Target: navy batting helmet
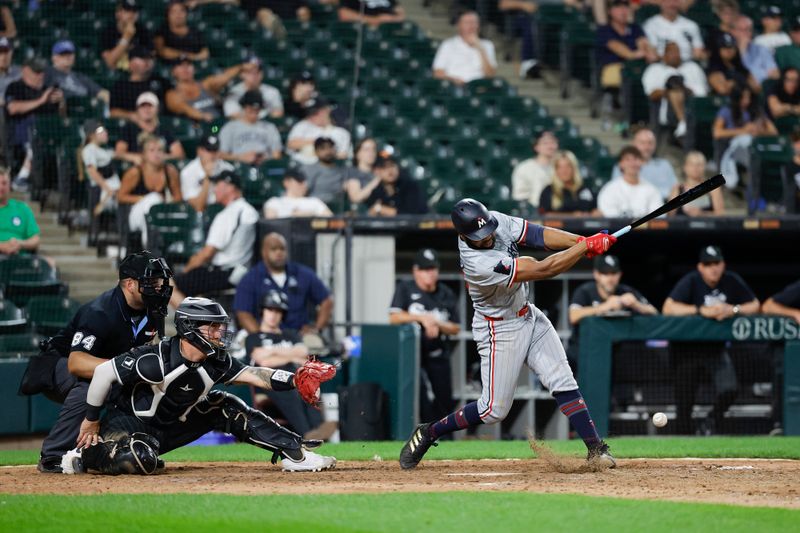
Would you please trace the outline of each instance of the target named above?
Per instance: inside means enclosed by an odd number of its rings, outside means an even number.
[[[451,219],[457,232],[463,235],[467,238],[473,241],[479,241],[491,235],[498,228],[498,221],[488,210],[482,203],[470,198],[466,198],[458,202],[454,207],[451,213]]]
[[[285,293],[277,290],[271,290],[266,293],[261,302],[261,309],[274,309],[286,312],[289,310],[288,299]]]

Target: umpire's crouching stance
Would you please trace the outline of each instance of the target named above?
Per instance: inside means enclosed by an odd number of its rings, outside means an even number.
[[[80,308],[64,329],[50,339],[43,345],[41,354],[31,359],[20,387],[20,393],[29,395],[42,393],[53,401],[63,404],[57,420],[43,444],[38,469],[46,473],[62,473],[62,456],[73,447],[84,415],[87,389],[95,369],[99,364],[132,348],[152,342],[161,331],[172,289],[169,282],[172,272],[163,259],[145,251],[128,255],[119,265],[119,284]]]
[[[227,347],[231,336],[228,331],[229,318],[221,305],[209,299],[190,297],[183,300],[174,314],[177,337],[164,339],[156,345],[141,346],[105,362],[97,367],[88,389],[86,417],[81,426],[76,449],[67,453],[64,463],[64,473],[95,471],[105,474],[152,474],[160,467],[158,455],[188,444],[212,429],[231,433],[240,440],[273,452],[272,462],[281,457],[283,469],[289,471],[318,471],[334,468],[336,459],[319,455],[309,450],[323,442],[304,440],[233,395],[211,388],[218,383],[239,383],[276,391],[297,389],[305,401],[315,405],[319,397],[319,384],[335,376],[335,367],[315,360],[308,361],[294,374],[281,370],[246,366],[228,354]],[[104,404],[108,408],[101,422],[100,413]]]

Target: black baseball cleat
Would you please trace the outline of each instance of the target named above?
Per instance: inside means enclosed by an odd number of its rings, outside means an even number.
[[[438,446],[436,439],[432,438],[429,433],[431,423],[419,424],[403,447],[400,454],[399,462],[402,469],[411,469],[416,467],[430,447],[431,445]]]
[[[600,441],[600,443],[588,449],[587,462],[605,466],[608,468],[616,468],[616,462],[611,453],[608,445],[604,441]]]
[[[59,456],[54,456],[52,457],[42,457],[37,465],[37,470],[42,473],[48,473],[59,474],[63,473],[61,463],[63,458]]]

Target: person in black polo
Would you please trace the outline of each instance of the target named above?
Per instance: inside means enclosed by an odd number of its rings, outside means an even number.
[[[379,156],[373,166],[373,173],[380,179],[380,183],[365,202],[369,206],[368,214],[372,216],[391,216],[411,214],[426,214],[429,210],[424,192],[414,180],[401,171],[395,159],[391,156]]]
[[[418,323],[422,327],[420,406],[420,419],[431,420],[442,418],[452,411],[453,401],[450,355],[452,347],[446,337],[459,334],[457,299],[453,291],[447,286],[439,281],[439,261],[434,250],[425,248],[418,251],[412,268],[413,280],[402,281],[398,282],[389,311],[390,324]]]
[[[577,368],[579,349],[579,322],[589,316],[653,315],[658,313],[657,309],[636,289],[628,285],[620,283],[622,273],[619,259],[612,255],[603,255],[595,258],[594,262],[593,273],[594,280],[580,285],[573,294],[569,309],[569,321],[573,328],[567,350],[568,360],[574,372]]]
[[[681,434],[692,433],[692,408],[697,390],[704,381],[711,380],[716,390],[714,404],[705,421],[700,422],[699,433],[711,434],[720,426],[725,412],[736,399],[738,386],[734,367],[723,342],[682,342],[670,344],[670,354],[675,373],[675,397],[677,413],[675,432]],[[751,315],[759,312],[760,304],[752,290],[738,274],[726,270],[726,266],[721,249],[715,246],[706,246],[701,250],[696,270],[687,274],[679,280],[664,303],[663,315],[688,316],[697,315],[714,320],[723,320],[741,315]]]
[[[52,400],[63,404],[58,419],[43,443],[38,469],[45,473],[61,473],[62,456],[75,445],[81,423],[85,415],[87,389],[96,367],[103,362],[135,347],[153,342],[162,331],[171,289],[169,281],[173,274],[163,259],[145,251],[129,255],[119,265],[119,284],[80,308],[64,329],[48,340],[44,352],[29,365],[20,391],[26,394],[43,393]]]
[[[152,50],[154,45],[152,35],[139,20],[139,13],[140,7],[135,0],[119,0],[115,12],[115,21],[109,23],[100,35],[100,44],[102,58],[109,69],[128,70],[128,52],[133,48],[139,47]]]

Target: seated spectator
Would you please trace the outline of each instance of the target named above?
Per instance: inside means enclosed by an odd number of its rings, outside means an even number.
[[[325,99],[319,97],[309,102],[306,111],[306,118],[293,126],[288,135],[287,142],[287,152],[296,161],[303,164],[313,164],[316,160],[314,144],[319,137],[329,137],[335,144],[337,150],[336,159],[347,159],[352,153],[350,133],[343,128],[334,125],[331,118],[331,106]]]
[[[800,131],[794,131],[790,136],[792,143],[794,156],[790,162],[785,166],[786,180],[783,185],[789,189],[784,192],[787,211],[790,213],[796,213],[800,212]]]
[[[491,78],[495,76],[497,65],[494,46],[491,41],[479,38],[480,22],[478,15],[473,11],[467,11],[459,16],[457,23],[457,35],[445,40],[440,44],[435,56],[433,64],[433,74],[435,78],[448,80],[457,85],[462,85],[471,81],[484,78]]]
[[[10,170],[6,167],[0,165],[0,257],[14,255],[21,253],[35,253],[40,243],[40,230],[33,213],[28,205],[24,202],[10,197],[11,191]]]
[[[398,281],[389,309],[389,324],[396,325],[415,323],[421,327],[419,403],[420,417],[426,420],[442,419],[452,412],[453,404],[452,380],[450,360],[453,344],[449,339],[460,332],[457,296],[447,285],[439,280],[439,261],[435,250],[428,248],[419,249],[413,261],[412,272],[413,279]]]
[[[0,37],[0,105],[4,105],[4,98],[6,90],[9,84],[21,78],[22,70],[20,66],[13,64],[13,44],[5,37]]]
[[[641,127],[633,131],[633,146],[638,149],[642,157],[643,164],[640,170],[641,178],[657,188],[662,197],[666,200],[673,188],[677,183],[677,178],[671,164],[666,159],[654,157],[657,146],[657,140],[654,132],[646,127]],[[622,173],[617,163],[612,170],[612,180],[621,177]]]
[[[238,65],[225,69],[222,73],[206,77],[200,83],[195,78],[195,69],[192,60],[182,54],[176,60],[172,67],[172,74],[175,81],[175,86],[167,91],[166,100],[167,109],[173,114],[187,117],[198,122],[210,122],[220,116],[220,94],[230,80],[237,76],[241,70],[242,65]]]
[[[129,77],[125,79],[120,79],[113,84],[110,93],[110,117],[136,121],[136,116],[138,99],[145,92],[153,93],[159,102],[164,102],[167,92],[172,86],[168,80],[153,72],[154,63],[151,49],[136,47],[129,52]]]
[[[542,190],[550,184],[553,170],[553,158],[559,148],[558,139],[552,131],[544,130],[533,139],[532,146],[535,157],[524,160],[515,167],[512,173],[512,199],[519,201],[527,201],[532,207],[538,207]]]
[[[118,0],[115,12],[115,22],[107,26],[100,37],[100,47],[102,51],[102,58],[106,65],[110,69],[129,70],[129,52],[136,47],[152,51],[153,47],[153,36],[138,20],[140,7],[136,0]]]
[[[267,293],[261,303],[259,331],[248,335],[245,341],[247,355],[253,366],[261,366],[293,373],[308,360],[309,352],[296,331],[281,327],[282,318],[288,311],[288,299],[285,294],[277,290],[272,290]],[[330,437],[337,427],[336,422],[323,422],[321,412],[303,401],[295,389],[281,392],[268,391],[254,393],[253,404],[261,410],[267,397],[287,421],[289,428],[307,439],[325,439]]]
[[[345,179],[345,190],[351,204],[359,204],[365,201],[380,183],[380,179],[372,173],[374,163],[378,155],[377,143],[375,139],[367,137],[357,143],[354,151],[352,167],[347,168],[347,176]]]
[[[302,22],[311,21],[312,15],[306,0],[240,0],[239,4],[242,9],[246,11],[251,20],[257,20],[262,27],[266,29],[277,39],[284,39],[286,32],[282,21],[295,20]],[[324,1],[319,4],[331,3]]]
[[[303,175],[307,178],[306,185],[310,196],[317,198],[330,205],[338,203],[341,199],[341,194],[345,186],[348,174],[347,169],[337,163],[336,154],[336,146],[333,140],[327,137],[319,137],[314,142],[316,162],[301,167]]]
[[[800,69],[800,16],[791,19],[789,35],[791,44],[778,47],[775,51],[775,58],[778,68],[782,70],[791,67]]]
[[[685,136],[687,129],[685,111],[685,99],[692,96],[703,97],[709,93],[705,74],[701,67],[693,61],[682,62],[678,45],[673,42],[668,42],[665,46],[661,62],[651,64],[644,71],[642,81],[644,91],[653,102],[660,102],[659,117],[659,124],[673,124],[677,118],[677,126],[674,131],[675,138],[679,138]]]
[[[231,120],[223,126],[219,133],[220,143],[220,154],[222,158],[231,161],[238,161],[252,165],[258,165],[267,160],[280,158],[283,148],[280,135],[274,124],[258,119],[264,104],[261,94],[258,90],[252,90],[245,93],[239,102],[243,109],[242,118]]]
[[[230,289],[236,286],[248,270],[252,257],[256,234],[256,224],[259,218],[258,213],[242,195],[241,178],[232,171],[224,171],[212,178],[217,203],[225,207],[214,217],[209,228],[204,246],[188,260],[181,274],[177,274],[173,279],[175,287],[170,302],[175,308],[187,296],[195,296]]]
[[[678,44],[682,61],[701,60],[705,57],[705,49],[699,26],[693,21],[680,15],[681,0],[662,0],[660,4],[660,13],[646,20],[643,25],[643,29],[651,45],[657,50],[659,54],[663,54],[666,43],[672,41]]]
[[[46,87],[59,87],[64,93],[65,97],[96,97],[108,103],[109,99],[109,91],[101,87],[86,75],[72,71],[75,63],[75,47],[71,40],[60,40],[53,45],[51,58],[52,66],[47,69],[44,82]]]
[[[289,84],[285,101],[285,112],[286,116],[295,118],[301,120],[306,118],[307,110],[310,102],[319,96],[317,92],[315,79],[311,73],[307,71],[303,71],[292,79]]]
[[[546,187],[542,192],[539,204],[539,212],[544,215],[597,216],[599,212],[596,207],[596,200],[591,190],[584,185],[577,159],[571,151],[563,151],[556,154],[554,158],[554,171],[552,177],[552,183]]]
[[[663,205],[663,199],[658,190],[650,183],[641,179],[640,174],[643,163],[643,157],[640,151],[634,146],[627,146],[619,153],[618,164],[621,171],[620,177],[613,179],[602,187],[598,196],[598,207],[603,216],[608,217],[639,218]]]
[[[705,43],[706,53],[710,56],[718,53],[719,49],[719,44],[721,35],[727,33],[733,33],[735,23],[740,14],[740,8],[737,0],[717,0],[712,3],[711,9],[719,20],[719,25],[708,29],[705,34]]]
[[[260,303],[269,291],[276,290],[285,294],[288,299],[288,311],[284,316],[281,326],[298,331],[301,335],[320,332],[329,324],[333,307],[333,299],[329,291],[313,270],[296,262],[287,260],[287,244],[283,235],[273,232],[263,237],[261,249],[261,261],[251,268],[242,279],[237,289],[233,306],[239,326],[252,334],[259,331],[258,319]],[[316,309],[316,318],[312,321],[308,315],[311,308]]]
[[[753,24],[752,19],[744,15],[740,15],[736,20],[732,34],[735,38],[738,49],[744,65],[751,73],[760,86],[766,79],[779,79],[780,73],[772,53],[768,49],[753,42]]]
[[[284,194],[280,197],[274,196],[265,202],[263,207],[264,215],[266,219],[303,217],[328,217],[334,215],[323,201],[316,197],[308,196],[308,186],[306,177],[301,169],[286,169],[283,179]]]
[[[20,79],[8,84],[5,95],[5,104],[8,117],[6,124],[8,135],[8,143],[17,173],[13,181],[14,189],[20,191],[27,191],[29,186],[29,178],[33,155],[30,136],[35,117],[55,114],[64,108],[64,95],[62,90],[56,87],[44,87],[46,62],[39,58],[30,58],[24,62]]]
[[[641,27],[637,24],[629,22],[631,14],[628,0],[612,0],[609,4],[608,10],[609,24],[597,27],[595,51],[597,59],[597,64],[600,71],[600,84],[605,89],[610,89],[618,92],[621,86],[622,76],[622,66],[625,61],[643,59],[650,63],[659,60],[655,50],[649,43]]]
[[[702,196],[668,214],[670,216],[690,216],[725,215],[723,195],[721,189],[717,188],[710,193]],[[686,155],[683,169],[685,181],[681,184],[676,184],[668,198],[671,199],[699,185],[705,180],[706,159],[702,152],[696,151],[691,151]]]
[[[217,136],[210,135],[203,138],[197,149],[197,157],[187,164],[180,172],[181,193],[183,198],[198,212],[204,212],[208,205],[213,204],[216,200],[211,180],[215,176],[225,171],[234,171],[234,166],[220,158],[220,142]]]
[[[754,42],[758,45],[766,48],[774,55],[777,48],[784,46],[791,45],[792,41],[788,34],[782,30],[783,22],[783,13],[779,5],[772,5],[765,8],[761,18],[762,28],[762,33],[754,38]]]
[[[712,53],[708,68],[708,82],[713,91],[720,96],[729,96],[736,87],[747,87],[755,93],[760,93],[761,87],[753,76],[743,64],[736,42],[731,34],[721,34],[718,51]]]
[[[262,61],[256,57],[252,57],[243,64],[240,74],[241,82],[233,86],[228,92],[224,104],[223,110],[226,117],[239,119],[243,118],[243,110],[240,104],[240,100],[246,92],[254,90],[261,93],[264,105],[259,114],[259,119],[263,120],[268,117],[279,118],[284,114],[283,102],[280,93],[276,88],[262,82],[263,78]]]
[[[607,254],[595,257],[593,265],[593,281],[588,281],[579,286],[573,294],[569,307],[569,322],[572,327],[567,350],[568,360],[573,369],[577,367],[579,353],[580,323],[583,319],[592,316],[606,316],[655,315],[659,312],[638,290],[628,285],[620,283],[622,275],[620,260],[615,256]]]
[[[136,104],[136,109],[129,122],[124,125],[115,146],[116,157],[126,159],[139,165],[141,161],[141,147],[140,138],[144,135],[153,135],[162,139],[168,150],[167,159],[185,159],[185,153],[181,142],[175,138],[169,129],[159,122],[159,99],[153,92],[144,92],[137,97]]]
[[[780,83],[776,84],[767,96],[767,109],[770,116],[774,119],[790,116],[796,116],[800,115],[800,70],[794,67],[790,67],[782,72]]]
[[[192,61],[201,61],[209,58],[209,49],[202,34],[187,23],[188,12],[183,0],[170,0],[166,8],[166,20],[154,37],[154,45],[159,58],[168,62],[173,62],[185,54]]]
[[[507,16],[512,17],[514,35],[519,37],[521,46],[519,74],[521,78],[536,79],[541,78],[541,66],[539,62],[536,46],[537,38],[537,24],[533,14],[538,10],[538,6],[533,0],[499,0],[498,10]]]
[[[140,141],[142,148],[142,163],[127,170],[123,175],[120,188],[117,197],[119,204],[131,206],[128,218],[128,226],[130,231],[142,231],[142,245],[147,246],[147,226],[145,217],[153,205],[171,201],[177,202],[182,200],[178,170],[173,165],[165,163],[164,140],[153,135],[145,135]]]
[[[115,151],[106,147],[109,139],[108,132],[101,123],[93,119],[88,119],[84,125],[85,142],[80,152],[81,161],[89,178],[90,189],[89,194],[89,207],[95,216],[106,210],[114,207],[117,192],[120,187],[120,179],[113,161],[115,157]],[[141,161],[130,161],[136,164]]]
[[[398,5],[396,0],[340,0],[338,11],[338,17],[341,22],[350,22],[363,24],[375,28],[386,23],[397,23],[405,20],[405,13],[403,7]]]
[[[367,214],[374,216],[391,216],[411,214],[424,214],[428,212],[428,208],[425,193],[413,179],[401,172],[395,159],[391,156],[382,156],[377,159],[373,168],[374,174],[380,179],[380,183],[365,202],[370,206]]]
[[[760,311],[759,301],[745,281],[737,274],[726,270],[726,266],[721,249],[715,246],[706,246],[701,250],[696,270],[683,276],[671,291],[663,306],[662,314],[672,316],[689,316],[696,315],[719,321],[743,315],[753,315]],[[703,382],[711,381],[715,389],[715,397],[712,409],[703,423],[701,431],[709,435],[721,425],[726,411],[736,399],[738,386],[734,368],[723,343],[682,343],[670,343],[670,354],[675,371],[675,397],[677,412],[675,431],[679,434],[693,433],[691,412],[697,390]]]
[[[750,166],[750,147],[752,143],[753,137],[777,135],[777,130],[772,122],[762,111],[757,100],[747,88],[742,89],[736,88],[730,95],[730,104],[721,108],[718,113],[713,124],[712,135],[715,141],[723,141],[727,143],[727,147],[721,157],[719,167],[721,173],[726,177],[726,188],[736,188],[739,183],[738,164],[749,170]]]
[[[0,38],[13,39],[17,37],[17,29],[11,8],[7,5],[2,5],[0,8]]]

